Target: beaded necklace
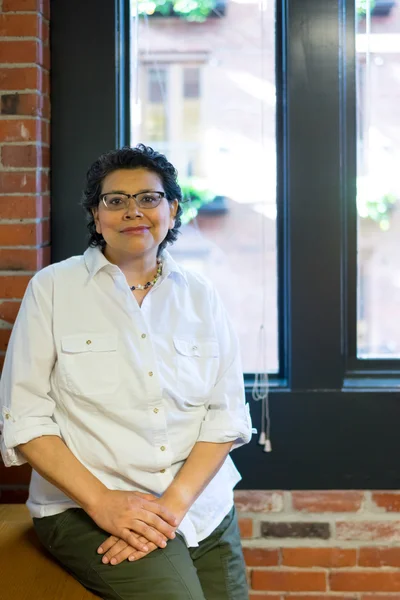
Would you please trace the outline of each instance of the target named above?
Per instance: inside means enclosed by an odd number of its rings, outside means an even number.
[[[157,258],[157,262],[158,266],[156,274],[152,280],[143,285],[131,286],[130,287],[131,291],[138,290],[145,290],[152,286],[154,286],[160,277],[162,273],[162,269],[163,267],[162,262],[160,258]]]

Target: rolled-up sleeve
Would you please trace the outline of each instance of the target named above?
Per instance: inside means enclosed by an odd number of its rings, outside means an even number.
[[[21,465],[26,461],[16,447],[44,435],[60,435],[60,430],[53,418],[55,403],[50,396],[50,377],[56,359],[56,355],[52,332],[52,280],[49,269],[45,269],[30,281],[14,326],[7,351],[0,384],[0,404],[1,408],[0,419],[0,448],[5,466]]]
[[[201,426],[198,441],[219,443],[234,442],[233,449],[250,442],[252,434],[252,424],[248,404],[245,403],[245,396],[243,374],[238,340],[229,318],[218,294],[213,289],[211,299],[215,325],[215,330],[219,345],[219,373],[210,399],[207,406],[207,414]]]

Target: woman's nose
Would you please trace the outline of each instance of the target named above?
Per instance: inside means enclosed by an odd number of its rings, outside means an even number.
[[[124,215],[124,218],[129,219],[131,219],[139,216],[143,216],[141,210],[137,205],[137,204],[133,198],[132,197],[129,206]]]

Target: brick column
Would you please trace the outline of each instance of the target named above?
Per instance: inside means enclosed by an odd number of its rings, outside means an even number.
[[[2,364],[12,326],[19,308],[21,298],[32,275],[50,262],[50,197],[49,178],[50,156],[49,150],[50,122],[49,77],[50,62],[49,39],[49,0],[3,0],[0,4],[0,369]]]

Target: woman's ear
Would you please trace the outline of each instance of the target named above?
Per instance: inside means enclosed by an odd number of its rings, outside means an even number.
[[[175,225],[175,221],[176,215],[178,208],[179,204],[178,200],[175,199],[173,202],[169,203],[170,209],[170,224],[169,229],[173,229]]]
[[[98,215],[98,209],[97,207],[92,209],[92,212],[95,224],[97,234],[101,234],[101,227]]]

